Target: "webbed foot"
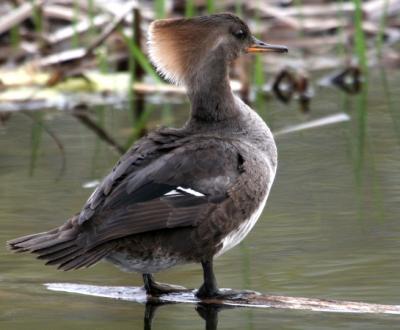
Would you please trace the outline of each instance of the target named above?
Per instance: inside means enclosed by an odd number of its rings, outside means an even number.
[[[147,295],[156,296],[158,296],[166,294],[176,293],[187,292],[191,290],[181,286],[163,283],[160,283],[156,282],[151,274],[143,274],[144,287],[146,291]]]
[[[227,300],[243,300],[247,298],[245,297],[252,296],[259,293],[249,290],[243,290],[221,289],[217,289],[215,288],[211,290],[207,290],[204,286],[204,283],[195,294],[197,298],[201,299],[202,300],[208,299]]]

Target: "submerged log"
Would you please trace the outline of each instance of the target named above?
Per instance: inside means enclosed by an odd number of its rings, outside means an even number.
[[[358,313],[383,314],[400,314],[400,305],[387,305],[359,302],[334,300],[283,296],[263,294],[252,291],[246,291],[235,294],[230,294],[231,290],[222,288],[222,292],[228,294],[227,298],[199,300],[195,295],[196,290],[192,290],[155,297],[153,296],[147,296],[143,288],[139,287],[105,286],[100,286],[66,283],[48,283],[44,284],[48,290],[72,293],[130,301],[141,303],[163,304],[174,303],[201,304],[237,307],[274,308],[323,312]]]

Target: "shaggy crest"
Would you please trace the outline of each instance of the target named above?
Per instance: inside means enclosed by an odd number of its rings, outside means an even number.
[[[176,84],[183,84],[186,71],[187,71],[189,58],[185,58],[185,53],[190,57],[189,51],[193,51],[193,46],[190,45],[193,37],[190,37],[184,26],[187,25],[187,20],[181,19],[166,19],[154,21],[150,26],[148,42],[150,59],[155,66],[158,72],[166,79]]]
[[[157,20],[152,23],[149,28],[148,43],[149,55],[150,59],[155,66],[158,72],[168,80],[176,84],[183,84],[188,76],[199,63],[203,59],[225,39],[225,33],[223,29],[227,22],[243,24],[236,16],[229,14],[217,14],[209,16],[203,16],[187,19],[178,18]]]

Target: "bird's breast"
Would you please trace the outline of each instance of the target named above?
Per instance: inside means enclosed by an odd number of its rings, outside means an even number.
[[[222,241],[222,247],[215,256],[217,257],[221,255],[229,250],[241,242],[249,233],[256,223],[260,216],[265,206],[268,196],[266,195],[257,208],[251,215],[250,217],[246,219],[234,230],[227,235]]]
[[[239,189],[237,193],[242,193],[243,195],[242,204],[249,204],[244,206],[246,209],[248,205],[252,205],[252,211],[248,213],[244,218],[239,221],[237,226],[236,226],[222,239],[221,244],[222,248],[217,252],[216,256],[219,256],[232,248],[241,242],[249,233],[256,223],[262,213],[267,201],[271,187],[275,177],[276,169],[276,160],[271,158],[269,154],[260,151],[259,155],[258,160],[247,167],[246,172],[247,180],[243,180],[244,184],[242,189]]]

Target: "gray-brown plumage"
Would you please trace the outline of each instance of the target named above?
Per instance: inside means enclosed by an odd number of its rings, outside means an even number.
[[[155,21],[150,27],[149,48],[151,59],[159,71],[169,79],[185,85],[191,104],[191,117],[182,129],[160,129],[139,140],[120,160],[88,200],[81,211],[61,226],[51,231],[18,238],[8,242],[9,247],[16,252],[33,252],[48,263],[64,270],[88,267],[103,259],[108,260],[124,270],[142,273],[146,289],[149,294],[157,294],[167,292],[173,289],[154,282],[151,274],[176,265],[192,262],[201,262],[204,270],[204,283],[197,293],[198,297],[211,297],[219,294],[212,268],[212,260],[241,241],[245,237],[257,220],[263,208],[275,175],[277,163],[276,147],[271,133],[260,117],[232,93],[229,82],[228,71],[229,63],[245,52],[276,51],[288,51],[284,47],[265,44],[252,37],[247,25],[236,16],[229,14],[219,14],[188,19],[176,19]]]

